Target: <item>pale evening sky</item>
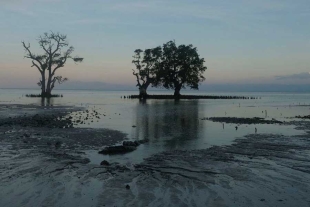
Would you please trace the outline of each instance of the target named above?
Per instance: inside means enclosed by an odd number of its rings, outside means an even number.
[[[144,49],[161,45],[170,40],[175,40],[177,44],[192,44],[197,47],[200,55],[205,58],[208,69],[205,73],[206,84],[223,83],[253,83],[258,84],[271,83],[306,84],[310,83],[310,29],[309,21],[310,17],[310,0],[220,0],[216,1],[200,0],[152,0],[146,1],[128,0],[0,0],[0,88],[13,87],[35,87],[40,77],[37,70],[31,67],[31,61],[23,58],[24,52],[21,41],[30,42],[32,48],[39,53],[36,40],[39,35],[51,31],[67,34],[69,43],[76,48],[74,54],[85,58],[83,63],[77,65],[73,63],[68,64],[59,71],[59,75],[67,76],[71,81],[96,81],[116,84],[135,85],[135,79],[130,70],[134,68],[131,63],[133,51],[138,48]]]

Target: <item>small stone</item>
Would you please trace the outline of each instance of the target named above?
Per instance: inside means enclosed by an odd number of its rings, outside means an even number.
[[[128,189],[129,191],[130,187],[127,183],[126,188],[127,189]]]
[[[105,166],[109,166],[110,164],[108,161],[104,160],[99,164]]]
[[[130,152],[136,150],[136,146],[125,146],[121,145],[123,146],[110,146],[106,147],[102,150],[97,153],[101,154],[121,154]]]
[[[134,142],[130,141],[124,141],[123,144],[123,146],[139,146],[139,143],[135,141]]]
[[[131,127],[135,128],[137,126],[134,125]]]
[[[59,141],[58,140],[55,144],[55,148],[56,146],[57,148],[61,146],[62,143]]]
[[[260,199],[260,201],[265,201],[265,199]]]

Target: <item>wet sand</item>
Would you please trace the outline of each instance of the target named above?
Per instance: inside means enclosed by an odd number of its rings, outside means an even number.
[[[180,151],[171,151],[158,154],[146,159],[137,166],[124,166],[116,163],[106,166],[90,164],[83,151],[87,149],[99,150],[104,146],[116,144],[126,139],[126,135],[118,131],[105,129],[71,128],[52,128],[45,126],[22,126],[17,120],[15,124],[0,126],[0,206],[123,206],[310,206],[310,142],[310,124],[306,121],[292,121],[284,124],[296,126],[298,130],[306,131],[303,135],[289,136],[277,134],[253,134],[235,140],[234,144],[227,146],[213,147],[202,150]],[[35,115],[64,117],[68,113],[82,108],[55,107],[51,109],[37,108],[35,110],[23,105],[17,105],[12,108],[2,105],[0,111],[1,116],[0,123],[15,120],[22,116],[30,119]],[[65,126],[69,126],[67,122],[59,122]]]

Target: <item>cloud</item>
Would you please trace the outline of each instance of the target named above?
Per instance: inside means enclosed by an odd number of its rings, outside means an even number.
[[[135,86],[135,84],[131,85],[117,84],[108,83],[104,82],[94,81],[86,82],[88,81],[70,81],[70,78],[69,81],[64,84],[59,85],[58,84],[57,89],[70,89],[70,90],[74,89],[89,90],[137,90],[137,88]]]
[[[310,73],[308,72],[304,72],[296,74],[295,74],[283,76],[275,76],[276,79],[279,80],[296,79],[294,80],[299,79],[310,79]]]
[[[43,4],[47,4],[47,3],[51,4],[56,3],[61,1],[59,0],[26,0],[28,1],[20,0],[1,0],[0,3],[0,12],[2,8],[3,9],[8,11],[18,13],[27,16],[33,16],[31,17],[37,16],[35,11],[34,13],[34,11],[36,4],[40,3]]]
[[[24,15],[31,16],[36,16],[35,13],[27,8],[19,7],[6,7],[8,8],[5,8],[11,12],[19,13]]]

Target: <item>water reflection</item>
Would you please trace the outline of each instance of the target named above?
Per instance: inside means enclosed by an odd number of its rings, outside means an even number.
[[[44,106],[53,106],[54,104],[54,99],[52,98],[43,98],[43,97],[39,99],[39,105]]]
[[[135,110],[137,114],[136,119],[137,126],[135,130],[136,130],[136,136],[142,139],[149,139],[153,142],[160,141],[158,139],[165,140],[165,147],[171,148],[175,148],[184,147],[188,140],[195,139],[198,137],[199,127],[199,119],[198,115],[199,107],[199,100],[183,101],[165,100],[167,101],[152,101],[152,103],[145,102],[141,102],[137,105]]]

